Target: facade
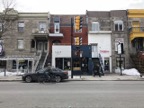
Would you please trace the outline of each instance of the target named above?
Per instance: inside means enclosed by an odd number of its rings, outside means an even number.
[[[81,30],[77,31],[74,28],[74,22],[75,16],[79,16],[77,15],[51,15],[50,28],[49,38],[49,42],[52,54],[51,59],[52,57],[52,66],[61,68],[62,69],[67,70],[71,70],[71,62],[72,52],[71,54],[72,49],[71,45],[74,46],[78,44],[81,37],[81,42],[82,43],[81,46],[83,45],[87,45],[87,32],[86,17],[85,15],[81,15],[83,19],[83,26]],[[81,63],[80,61],[76,62],[74,58],[73,59],[73,66],[74,70],[78,71],[79,73],[81,70]],[[77,62],[80,65],[75,65]]]
[[[86,15],[54,15],[47,12],[35,13],[23,12],[18,12],[13,9],[11,15],[15,15],[17,19],[13,24],[14,29],[7,32],[0,40],[0,68],[5,69],[9,71],[17,71],[21,70],[27,72],[33,72],[50,64],[55,67],[58,67],[64,70],[72,70],[74,75],[89,74],[91,75],[92,73],[88,71],[88,64],[90,59],[92,59],[94,63],[99,62],[101,65],[103,71],[108,73],[115,72],[115,69],[132,67],[131,58],[130,56],[133,54],[137,54],[138,51],[143,51],[144,41],[143,42],[144,32],[143,26],[144,24],[144,10],[124,10],[102,11],[86,11]],[[83,20],[82,23],[82,28],[79,30],[75,30],[75,20],[76,16],[81,16]],[[124,51],[120,54],[118,54],[119,49],[118,48],[118,44],[122,44]],[[0,31],[2,28],[1,23],[0,25]]]
[[[91,44],[92,46],[92,56],[93,60],[98,59],[101,64],[103,71],[108,72],[114,72],[115,70],[116,69],[120,67],[119,62],[120,64],[120,58],[122,60],[122,68],[127,68],[129,65],[129,59],[128,50],[129,52],[128,45],[127,26],[127,12],[124,10],[117,10],[115,11],[87,11],[86,16],[87,14],[88,20],[88,44]],[[120,55],[123,57],[119,58],[121,57],[118,55],[118,51],[117,46],[119,43],[123,43],[124,47],[124,54]]]
[[[128,30],[129,40],[129,49],[130,59],[133,64],[133,67],[137,68],[139,72],[144,72],[144,61],[143,63],[144,59],[144,10],[142,9],[132,9],[128,10],[128,28],[129,32]]]
[[[45,51],[45,56],[48,52],[48,41],[49,23],[49,19],[50,17],[48,12],[44,13],[29,13],[23,12],[25,13],[20,13],[14,10],[11,11],[16,14],[18,18],[13,24],[14,30],[9,30],[0,40],[3,45],[4,49],[4,55],[0,57],[0,62],[1,66],[0,68],[5,68],[9,71],[19,71],[21,68],[21,71],[30,72],[31,72],[35,71],[37,67],[40,62],[39,62],[42,55]]]

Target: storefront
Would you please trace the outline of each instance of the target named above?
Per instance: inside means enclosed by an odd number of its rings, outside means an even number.
[[[4,69],[10,72],[18,72],[29,73],[33,72],[34,68],[34,58],[20,58],[16,57],[18,58],[10,57],[2,57],[4,58],[0,58],[0,69]]]

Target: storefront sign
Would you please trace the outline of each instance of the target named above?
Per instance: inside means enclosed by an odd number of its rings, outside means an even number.
[[[100,50],[100,53],[109,53],[109,51],[107,50]]]

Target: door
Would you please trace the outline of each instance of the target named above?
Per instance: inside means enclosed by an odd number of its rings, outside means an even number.
[[[104,71],[106,72],[110,72],[110,65],[109,58],[104,58]]]
[[[40,52],[47,52],[47,42],[38,42],[37,47],[37,51]]]

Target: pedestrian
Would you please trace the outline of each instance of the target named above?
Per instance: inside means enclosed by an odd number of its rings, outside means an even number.
[[[88,65],[89,75],[90,73],[93,74],[94,66],[93,62],[91,58],[89,58]]]
[[[97,71],[97,73],[99,76],[100,77],[101,77],[100,68],[100,67],[99,63],[96,63],[95,69],[96,72],[94,73],[96,74]]]

